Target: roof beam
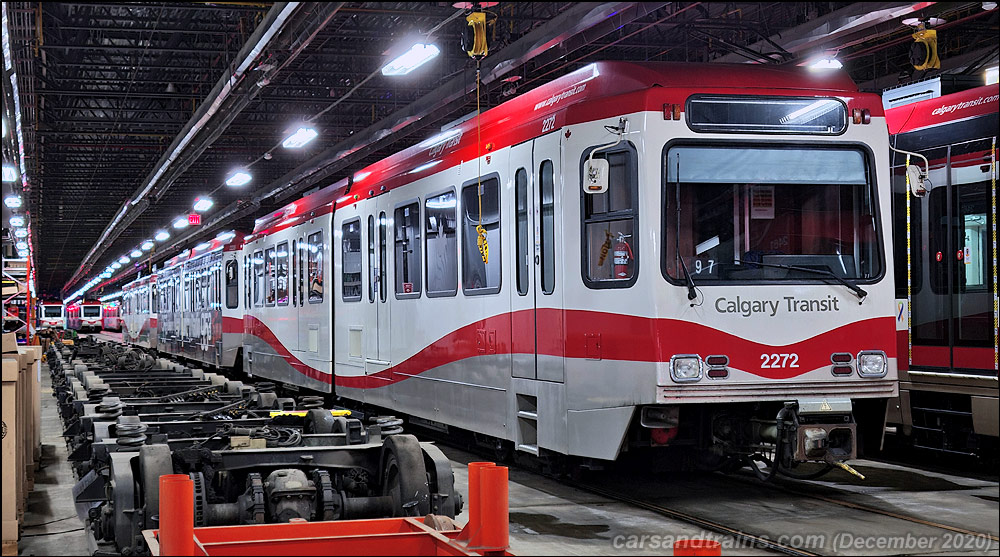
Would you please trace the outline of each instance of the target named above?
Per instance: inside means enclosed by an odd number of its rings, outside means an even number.
[[[863,38],[870,38],[873,28],[879,25],[916,12],[937,4],[936,2],[856,2],[845,7],[750,45],[744,49],[759,53],[773,50],[777,46],[799,58],[813,53],[817,53],[828,47],[834,46],[841,48]],[[712,60],[716,62],[738,63],[746,62],[749,57],[746,53],[734,52]],[[774,62],[782,62],[776,58]]]
[[[177,236],[171,244],[160,250],[161,255],[154,256],[153,263],[179,251],[191,240],[248,216],[267,203],[280,202],[326,180],[332,175],[377,152],[398,138],[414,132],[435,118],[440,118],[466,103],[468,95],[475,90],[475,68],[469,67],[434,91],[367,128],[332,146],[265,187],[251,199],[240,199],[225,207],[201,227]],[[602,4],[578,3],[501,50],[485,58],[481,64],[482,84],[491,84],[530,61],[549,62],[599,39],[629,23],[646,16],[669,3],[663,2],[611,2]]]
[[[75,273],[63,287],[62,294],[67,295],[75,284],[92,269],[96,261],[139,215],[149,207],[150,199],[158,199],[166,193],[176,178],[195,162],[199,157],[262,90],[263,85],[276,78],[282,69],[302,52],[344,4],[319,2],[289,3],[279,2],[274,5],[240,51],[235,60],[239,65],[232,71],[228,68],[158,162],[131,199],[123,205],[81,262]],[[252,66],[262,55],[271,55],[271,69],[262,71]]]

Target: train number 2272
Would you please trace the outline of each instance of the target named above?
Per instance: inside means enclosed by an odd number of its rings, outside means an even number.
[[[799,356],[794,353],[779,354],[773,353],[771,354],[761,354],[760,357],[762,361],[761,368],[770,368],[774,369],[781,368],[799,368],[798,364]]]

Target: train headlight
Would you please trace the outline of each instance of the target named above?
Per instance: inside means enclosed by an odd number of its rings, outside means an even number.
[[[882,377],[886,375],[887,369],[887,358],[885,353],[881,351],[861,351],[857,357],[857,370],[859,375],[863,377]]]
[[[702,364],[699,355],[674,355],[670,361],[670,368],[671,378],[676,382],[693,382],[702,379]]]

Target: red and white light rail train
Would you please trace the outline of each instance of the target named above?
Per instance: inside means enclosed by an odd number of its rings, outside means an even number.
[[[898,396],[889,139],[880,97],[859,92],[844,72],[740,65],[599,62],[538,87],[262,218],[251,235],[227,235],[183,253],[154,273],[124,287],[123,317],[125,341],[212,365],[237,367],[254,376],[405,414],[413,425],[470,430],[501,448],[606,460],[642,447],[681,447],[743,462],[769,454],[786,470],[803,461],[839,461],[855,457],[859,442],[878,442],[889,400]]]

